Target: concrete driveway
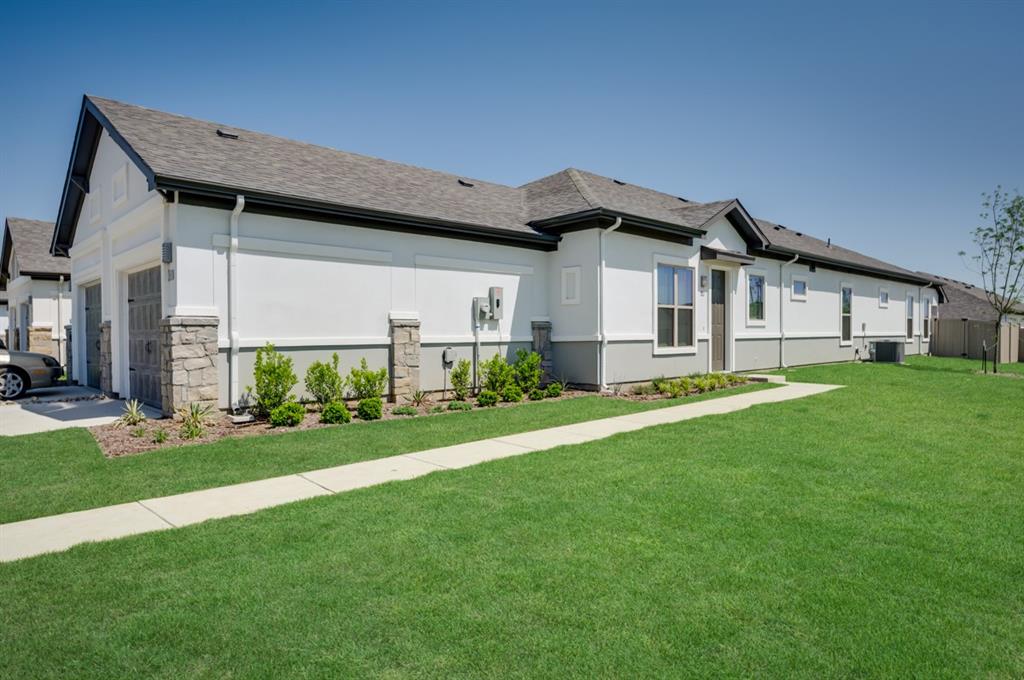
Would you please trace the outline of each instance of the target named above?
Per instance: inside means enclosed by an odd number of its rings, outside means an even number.
[[[88,387],[69,386],[46,388],[30,391],[26,397],[17,401],[0,402],[0,436],[22,435],[73,427],[87,427],[111,423],[123,413],[123,401],[103,397],[99,391]],[[155,409],[145,407],[146,414],[151,418],[160,418],[160,413]]]

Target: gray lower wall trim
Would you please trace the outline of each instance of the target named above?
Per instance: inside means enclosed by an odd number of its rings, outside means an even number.
[[[599,343],[594,341],[582,341],[578,342],[552,342],[553,367],[552,369],[555,379],[577,385],[596,386],[598,382]]]
[[[606,365],[608,383],[613,384],[643,382],[659,376],[674,377],[706,372],[708,365],[708,340],[698,340],[696,354],[676,354],[654,355],[652,342],[648,340],[608,343]]]

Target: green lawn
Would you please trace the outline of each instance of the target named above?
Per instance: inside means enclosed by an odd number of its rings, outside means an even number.
[[[909,366],[844,364],[787,371],[792,380],[843,383],[848,387],[827,394],[618,435],[612,438],[275,508],[261,513],[73,549],[0,567],[0,676],[7,677],[438,677],[1022,677],[1024,668],[1024,381],[980,376],[925,358],[914,358]]]
[[[0,523],[8,522],[283,475],[525,431],[607,417],[767,388],[765,384],[753,384],[724,391],[687,397],[682,399],[636,402],[589,396],[566,400],[525,403],[515,408],[481,409],[469,412],[373,423],[359,423],[331,428],[262,436],[224,439],[217,443],[177,447],[116,459],[105,459],[92,437],[86,430],[76,429],[0,439]]]

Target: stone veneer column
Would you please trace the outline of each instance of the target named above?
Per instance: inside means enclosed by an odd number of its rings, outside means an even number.
[[[107,395],[112,394],[112,364],[111,341],[111,321],[102,321],[99,326],[100,338],[99,360],[100,368],[100,390]]]
[[[219,373],[217,365],[218,349],[218,329],[219,319],[215,317],[168,317],[160,320],[161,346],[161,393],[162,411],[166,415],[174,416],[178,409],[196,402],[217,408],[219,396]]]
[[[542,359],[541,366],[543,373],[543,382],[550,382],[553,378],[553,365],[551,339],[552,323],[549,321],[531,321],[532,333],[532,351],[540,355]]]
[[[38,353],[54,356],[54,343],[52,339],[52,329],[45,327],[32,327],[28,329],[28,351]]]
[[[396,403],[420,389],[420,322],[416,319],[390,318],[391,332],[390,370],[391,380],[391,400]]]
[[[65,333],[65,357],[66,355],[65,366],[68,385],[76,383],[73,377],[73,344],[72,340],[73,336],[72,330],[72,326],[69,324],[64,327]]]

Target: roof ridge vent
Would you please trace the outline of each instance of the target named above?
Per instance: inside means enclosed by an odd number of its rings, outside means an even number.
[[[220,137],[228,139],[239,139],[239,134],[227,131],[221,128],[216,129],[216,134]]]
[[[462,186],[471,188],[475,186],[474,183],[469,182],[460,178],[456,181]]]

